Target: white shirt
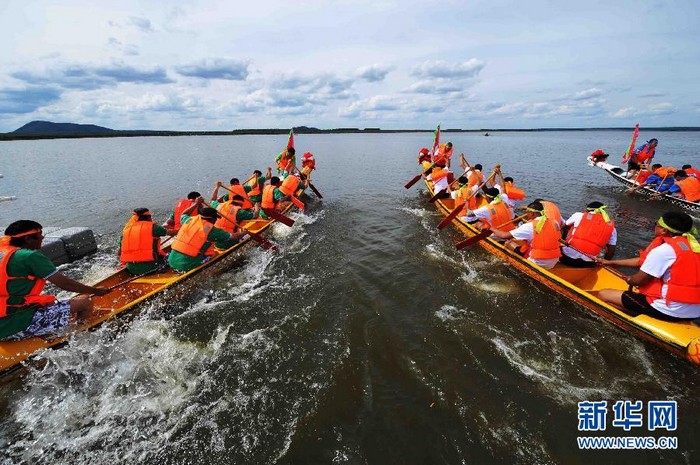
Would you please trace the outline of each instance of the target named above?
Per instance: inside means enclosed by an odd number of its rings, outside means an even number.
[[[526,240],[530,246],[535,235],[534,226],[541,217],[537,217],[533,222],[528,222],[519,226],[516,229],[509,231],[515,240]],[[550,259],[535,259],[529,256],[528,260],[546,269],[550,269],[556,265],[559,257]]]
[[[584,255],[569,247],[564,246],[561,252],[573,259],[580,259],[584,261],[594,261],[586,255]],[[576,212],[564,223],[568,226],[572,226],[576,229],[583,217],[583,212]],[[617,232],[614,227],[612,233],[607,243],[607,245],[615,246],[617,242]]]
[[[660,278],[664,283],[668,281],[670,276],[670,268],[676,262],[677,257],[671,245],[665,243],[651,250],[642,265],[640,270],[656,278]],[[669,301],[668,305],[665,299],[668,287],[666,284],[662,284],[661,291],[662,298],[654,300],[650,305],[660,312],[678,318],[695,318],[700,317],[700,304],[694,304],[673,302]]]
[[[443,190],[447,190],[449,184],[448,181],[448,177],[450,176],[444,176],[444,177],[434,182],[434,192],[436,193]],[[432,174],[428,176],[428,180],[432,180]]]
[[[500,184],[495,184],[494,187],[499,190],[501,199],[512,209],[516,208],[515,207],[515,202],[508,197],[508,196],[501,187]]]

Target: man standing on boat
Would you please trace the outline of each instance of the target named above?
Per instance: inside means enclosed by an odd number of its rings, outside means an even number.
[[[511,231],[500,230],[495,228],[491,230],[494,236],[506,240],[514,239],[520,241],[525,241],[527,245],[518,247],[517,243],[509,242],[509,247],[523,254],[532,262],[546,269],[550,269],[556,265],[561,254],[559,241],[561,240],[560,223],[548,217],[541,202],[535,201],[527,206],[527,222]]]
[[[628,266],[641,267],[637,273],[626,278],[628,285],[638,287],[638,292],[615,289],[604,289],[599,291],[598,298],[635,314],[645,314],[661,320],[672,321],[683,319],[694,319],[700,317],[700,245],[697,238],[697,231],[693,226],[693,220],[688,214],[680,212],[667,212],[661,216],[654,226],[654,239],[639,257],[614,260],[597,259],[599,263],[608,266]]]
[[[0,240],[0,340],[19,340],[37,336],[62,334],[72,327],[83,322],[94,308],[89,296],[79,296],[66,301],[58,301],[54,296],[41,294],[46,280],[66,291],[87,294],[104,295],[110,292],[108,289],[89,286],[69,278],[60,273],[50,259],[39,251],[44,237],[41,224],[30,220],[20,220],[9,225],[5,231],[5,237]]]
[[[246,233],[240,232],[231,234],[214,226],[219,216],[215,209],[207,207],[201,208],[198,216],[188,216],[203,204],[203,200],[200,196],[194,203],[183,212],[181,219],[182,226],[173,242],[167,263],[176,271],[187,272],[207,261],[217,254],[216,249],[228,249],[237,243]]]
[[[133,210],[133,215],[126,225],[123,230],[118,254],[121,261],[129,272],[135,275],[139,275],[153,271],[165,265],[167,254],[160,248],[160,237],[176,235],[177,230],[164,228],[153,221],[150,211],[146,208],[138,208]]]
[[[290,173],[293,166],[296,166],[295,149],[294,147],[289,147],[279,153],[275,160],[277,165],[278,176],[286,177]]]
[[[617,233],[614,222],[605,210],[606,206],[599,202],[595,201],[588,204],[585,212],[576,212],[565,222],[563,230],[566,237],[567,245],[562,248],[562,255],[559,260],[563,265],[578,268],[592,268],[596,266],[595,259],[605,247],[605,259],[610,260],[614,256],[617,240]]]
[[[655,150],[658,144],[658,140],[656,138],[652,138],[642,146],[635,150],[632,154],[628,164],[627,178],[635,177],[635,175],[642,165],[649,165],[655,155]]]

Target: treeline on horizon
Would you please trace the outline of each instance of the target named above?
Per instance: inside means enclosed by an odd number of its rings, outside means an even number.
[[[0,133],[0,140],[25,140],[40,139],[129,137],[168,136],[214,136],[237,135],[280,135],[289,133],[289,129],[268,128],[260,129],[236,129],[228,131],[181,131],[159,130],[115,130],[103,127],[104,132],[96,131],[67,130],[58,132],[28,132],[22,133],[16,132]],[[357,128],[351,127],[327,129],[320,129],[312,127],[300,126],[293,128],[295,134],[327,134],[350,133],[418,133],[433,132],[435,129],[401,129]],[[601,130],[630,131],[634,128],[606,127],[597,128],[541,128],[521,129],[499,128],[465,129],[458,129],[450,128],[440,130],[444,133],[483,133],[516,132],[576,131],[597,131]],[[648,127],[644,131],[700,131],[700,127]]]

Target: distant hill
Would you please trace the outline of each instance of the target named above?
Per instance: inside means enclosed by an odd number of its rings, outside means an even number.
[[[112,129],[90,124],[57,123],[46,121],[33,121],[17,129],[9,134],[26,135],[62,135],[93,134],[105,134],[118,132]]]

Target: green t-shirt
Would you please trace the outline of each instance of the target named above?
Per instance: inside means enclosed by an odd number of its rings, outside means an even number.
[[[237,241],[233,239],[230,234],[218,228],[212,228],[207,237],[207,241],[202,247],[199,254],[195,257],[188,256],[172,249],[168,257],[168,263],[174,270],[187,272],[200,265],[206,257],[202,252],[208,248],[210,243],[214,243],[217,248],[226,249],[234,245]],[[187,215],[182,215],[180,223],[184,225],[192,218]]]
[[[157,260],[146,262],[130,262],[126,263],[126,268],[131,274],[138,275],[146,273],[154,270],[165,263],[165,256]],[[153,225],[153,237],[163,237],[168,235],[166,228],[165,228],[155,223]],[[155,254],[156,249],[156,245],[154,241],[153,248]],[[121,238],[120,240],[120,247],[121,245]]]
[[[51,276],[57,271],[55,266],[50,259],[38,251],[26,249],[18,249],[10,259],[6,269],[9,277],[32,276],[45,279]],[[37,305],[30,305],[22,307],[9,307],[7,316],[0,318],[0,339],[10,336],[27,328],[31,322]],[[22,304],[24,301],[23,297],[29,293],[34,284],[33,280],[20,278],[9,280],[7,285],[9,294],[8,303],[12,305]]]

